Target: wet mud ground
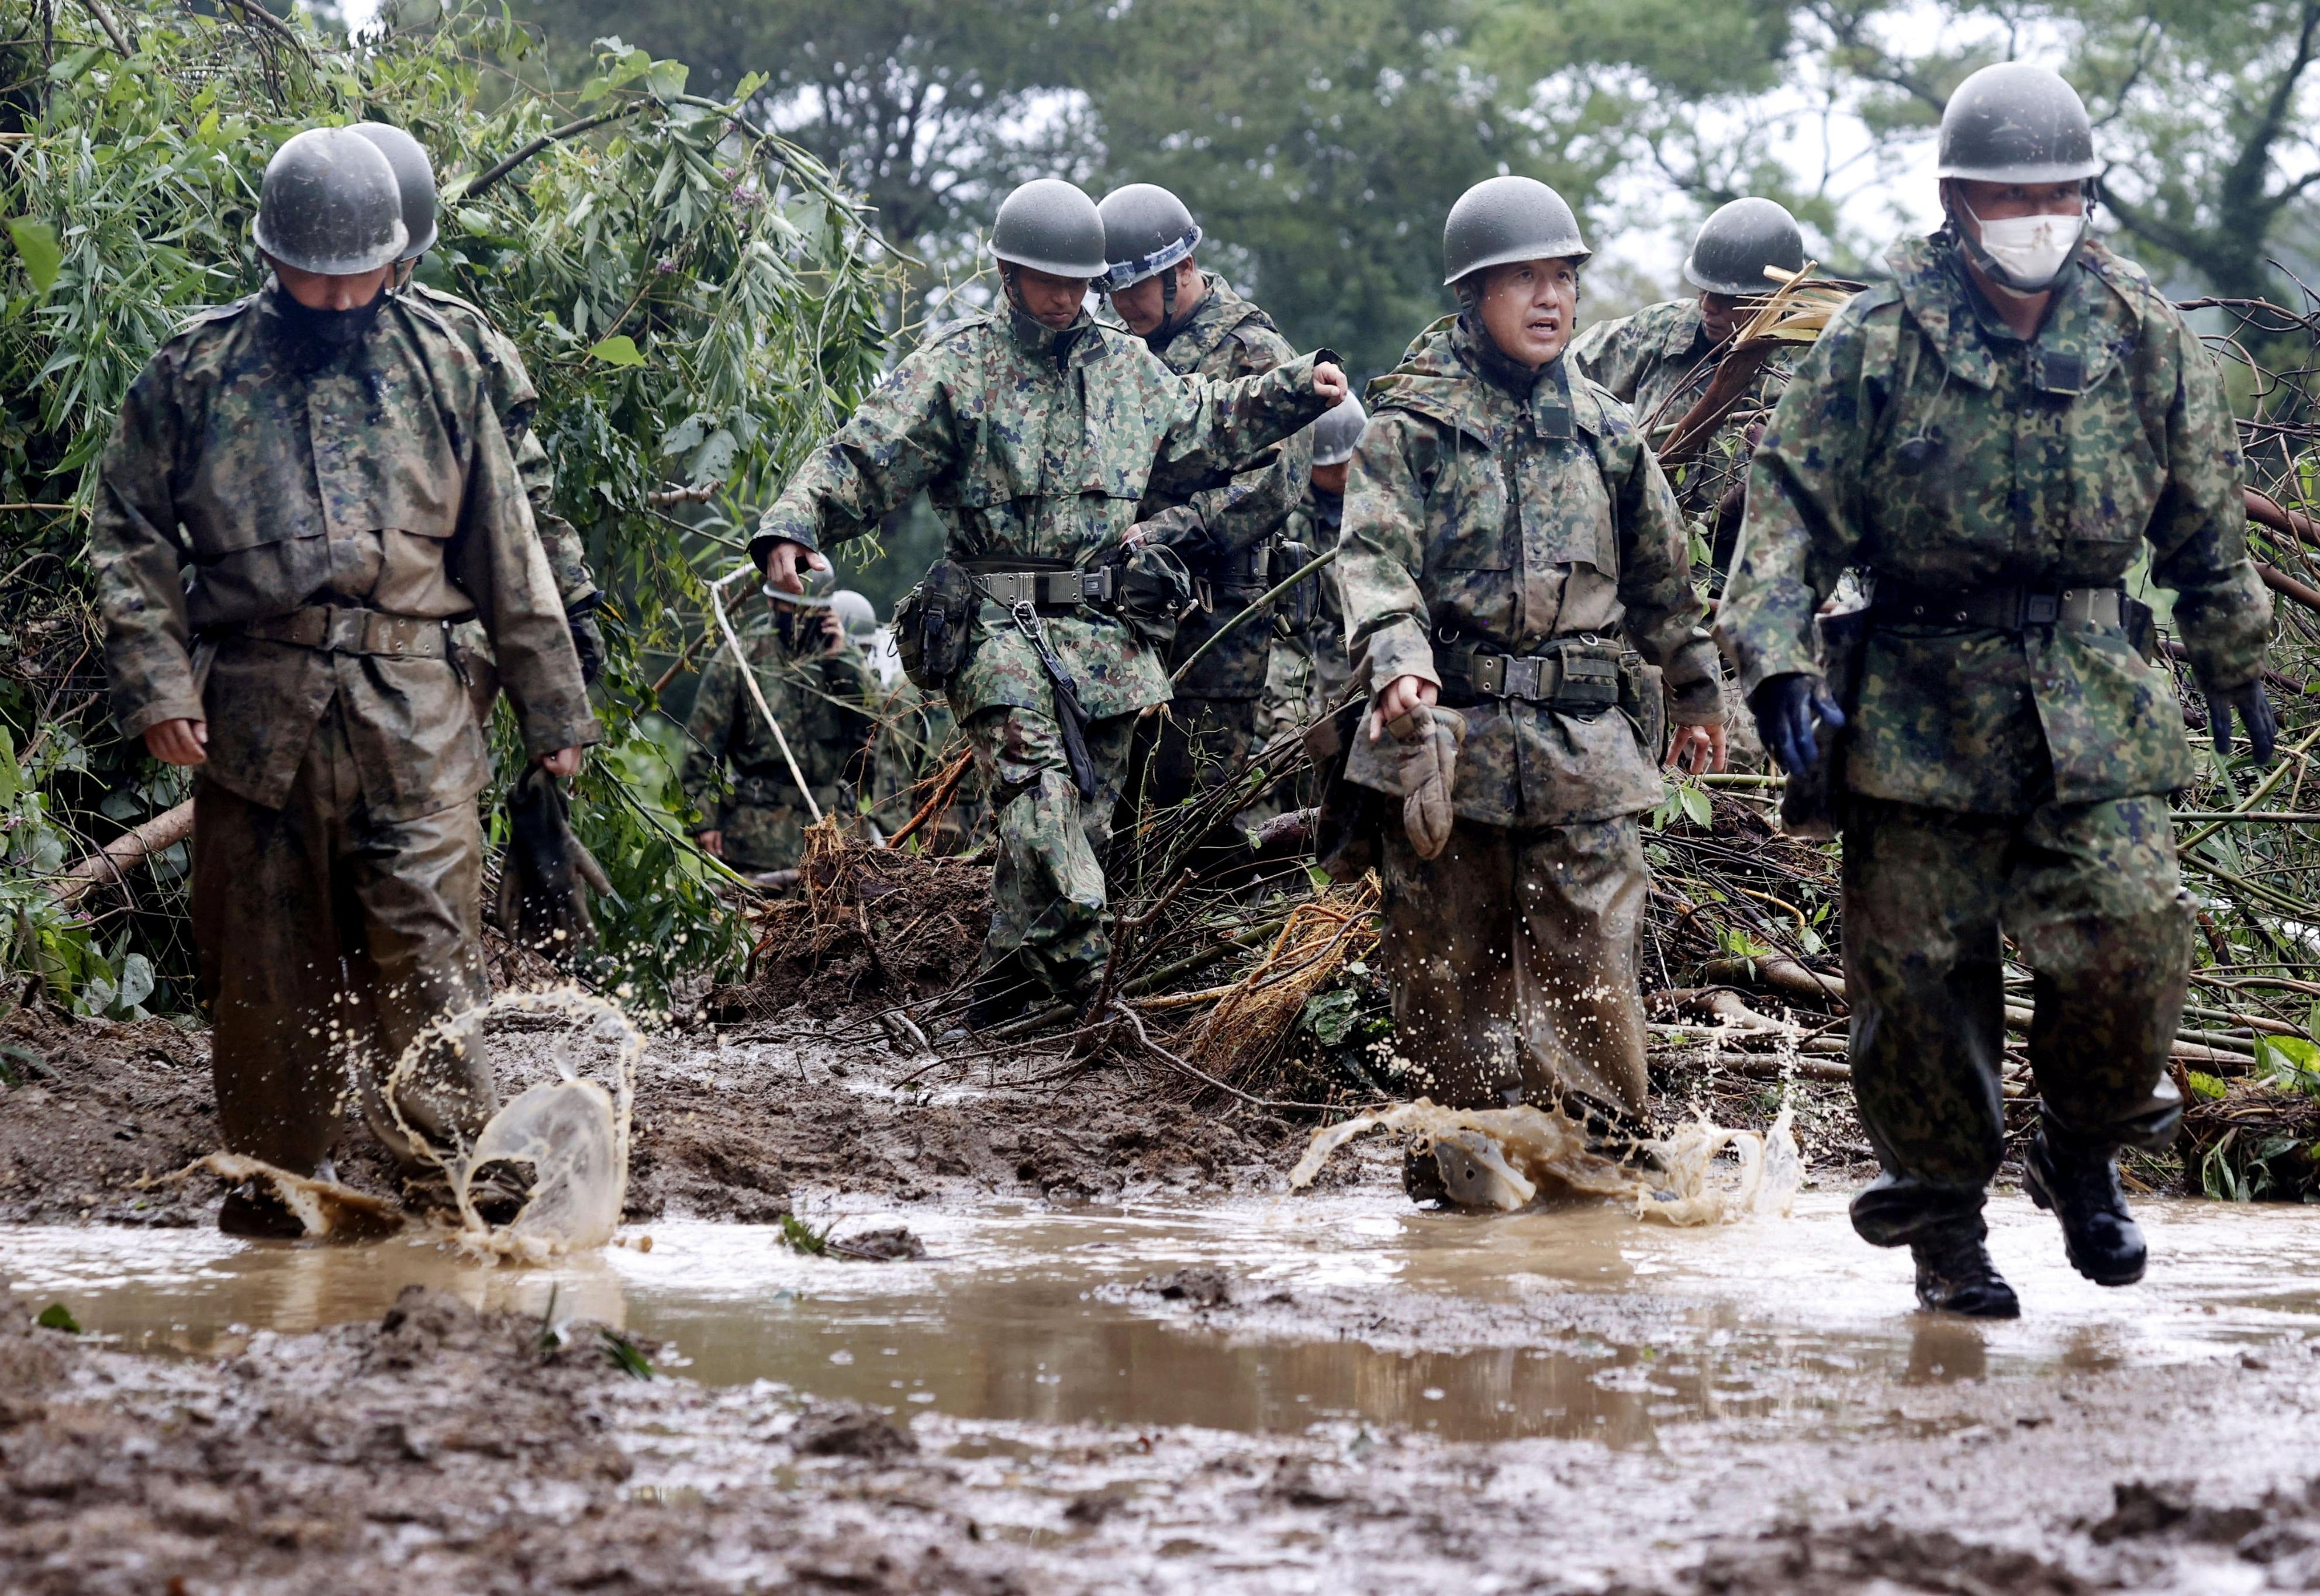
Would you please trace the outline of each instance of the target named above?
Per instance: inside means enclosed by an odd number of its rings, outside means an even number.
[[[1400,1199],[1390,1147],[1348,1148],[1314,1194],[1284,1191],[1304,1126],[1140,1100],[1115,1071],[1010,1090],[971,1070],[895,1090],[923,1061],[802,1043],[775,1025],[657,1038],[642,1084],[627,1245],[544,1269],[482,1268],[425,1242],[343,1248],[229,1240],[209,1229],[218,1183],[137,1185],[208,1150],[204,1038],[174,1027],[72,1024],[19,1014],[0,1025],[18,1085],[0,1093],[0,1263],[15,1292],[0,1324],[0,1589],[13,1591],[2029,1591],[2310,1590],[2320,1577],[2320,1225],[2305,1210],[2153,1202],[2152,1282],[2103,1292],[2069,1273],[2050,1220],[2009,1192],[1993,1206],[1994,1249],[2026,1301],[2021,1324],[1982,1328],[1909,1312],[1907,1258],[1861,1247],[1843,1222],[1843,1195],[1866,1175],[1837,1088],[1820,1088],[1804,1115],[1813,1178],[1794,1218],[1681,1233],[1600,1206],[1482,1219],[1416,1214]],[[784,1211],[844,1235],[907,1225],[929,1256],[883,1265],[798,1256],[777,1241]],[[656,1378],[624,1373],[603,1326],[654,1359]],[[552,1042],[511,1025],[494,1046],[518,1056]],[[31,1324],[50,1302],[71,1310],[84,1335]],[[340,1174],[382,1184],[385,1171],[350,1153]]]

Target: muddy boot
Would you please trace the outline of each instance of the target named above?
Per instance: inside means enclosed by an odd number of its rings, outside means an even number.
[[[469,1202],[479,1218],[495,1229],[512,1224],[530,1198],[535,1180],[530,1166],[508,1160],[494,1160],[480,1167],[470,1179],[468,1188]]]
[[[2012,1319],[2019,1317],[2019,1302],[2013,1290],[1994,1267],[1980,1231],[1946,1231],[1912,1240],[1908,1245],[1916,1265],[1916,1288],[1919,1303],[1927,1310],[1982,1319]]]
[[[303,1238],[306,1233],[304,1224],[281,1200],[269,1182],[252,1180],[237,1186],[222,1202],[217,1225],[222,1234],[258,1238]]]
[[[959,1027],[946,1034],[946,1038],[988,1030],[1023,1016],[1044,988],[1019,958],[1010,956],[976,975],[970,991],[970,1000]]]
[[[1429,1138],[1414,1138],[1405,1147],[1402,1168],[1402,1182],[1406,1195],[1420,1207],[1446,1206],[1449,1196],[1434,1146]]]
[[[2037,1207],[2055,1213],[2062,1227],[2069,1260],[2080,1274],[2105,1287],[2136,1283],[2144,1274],[2148,1250],[2139,1228],[2127,1209],[2110,1151],[2058,1137],[2050,1124],[2041,1126],[2025,1156],[2025,1187]]]

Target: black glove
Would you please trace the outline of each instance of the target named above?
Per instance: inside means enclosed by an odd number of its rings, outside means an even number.
[[[2215,750],[2219,757],[2229,757],[2233,748],[2232,716],[2236,712],[2246,733],[2252,758],[2259,766],[2271,764],[2276,747],[2277,721],[2260,679],[2227,692],[2208,691],[2205,694]]]
[[[1799,672],[1772,676],[1760,685],[1749,700],[1762,740],[1784,771],[1792,774],[1809,772],[1820,762],[1816,722],[1825,723],[1833,730],[1842,730],[1847,721],[1843,710],[1827,693],[1823,680],[1817,675]]]
[[[604,662],[604,650],[602,632],[592,611],[567,616],[567,624],[578,660],[584,685],[593,685],[602,673]]]
[[[535,763],[511,787],[508,803],[511,833],[492,920],[509,938],[560,960],[595,941],[595,931],[588,909],[587,891],[610,893],[610,881],[568,825],[566,799],[557,780]]]

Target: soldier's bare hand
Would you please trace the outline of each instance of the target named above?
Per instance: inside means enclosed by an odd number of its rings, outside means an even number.
[[[827,572],[830,567],[828,559],[820,553],[808,549],[802,544],[785,540],[777,540],[769,546],[764,569],[767,583],[776,590],[792,594],[802,594],[805,588],[801,567]]]
[[[1344,370],[1333,363],[1322,362],[1316,365],[1313,375],[1313,389],[1317,395],[1329,401],[1333,405],[1343,401],[1351,389]]]
[[[1438,701],[1438,687],[1415,675],[1405,675],[1393,679],[1378,696],[1370,721],[1369,739],[1377,740],[1386,726],[1408,714],[1418,703],[1432,706]]]
[[[1727,738],[1726,728],[1720,723],[1710,725],[1678,725],[1664,763],[1671,767],[1679,766],[1690,775],[1722,772],[1726,768]]]
[[[834,655],[841,650],[847,640],[843,623],[834,611],[824,611],[821,615],[820,629],[824,640],[824,654]]]
[[[154,757],[173,766],[197,766],[206,763],[206,722],[201,720],[177,719],[159,722],[147,729],[143,735],[148,752]]]
[[[574,775],[581,766],[583,750],[577,746],[560,749],[540,757],[538,762],[544,770],[552,776],[567,777]]]
[[[721,830],[712,829],[701,831],[695,834],[695,840],[703,852],[719,858],[723,857],[723,845]]]

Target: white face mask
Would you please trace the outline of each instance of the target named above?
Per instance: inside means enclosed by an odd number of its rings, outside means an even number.
[[[2083,209],[2070,214],[2049,214],[1979,221],[1980,227],[1980,252],[1986,258],[1984,263],[2002,285],[2020,292],[2035,293],[2048,289],[2066,264],[2085,233],[2088,220]]]

